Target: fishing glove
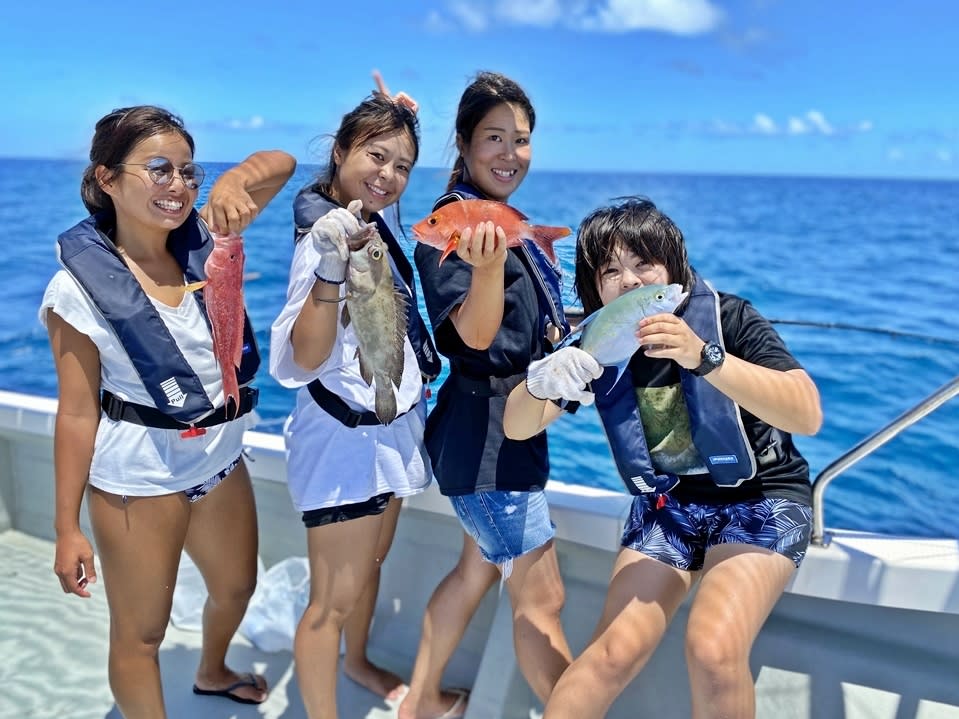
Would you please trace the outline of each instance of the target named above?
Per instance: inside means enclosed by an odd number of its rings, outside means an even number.
[[[350,236],[358,232],[363,226],[362,221],[358,216],[362,203],[358,200],[353,200],[346,209],[336,208],[330,211],[315,222],[310,232],[314,247],[321,258],[313,274],[322,281],[331,284],[341,284],[345,281],[349,251],[346,240]]]
[[[591,405],[595,398],[593,393],[586,388],[587,383],[603,374],[603,368],[591,355],[575,346],[570,346],[558,350],[547,356],[530,364],[526,381],[527,390],[534,398],[556,400],[565,399],[579,402],[584,405]]]

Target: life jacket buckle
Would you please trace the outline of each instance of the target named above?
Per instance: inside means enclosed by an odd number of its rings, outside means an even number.
[[[186,439],[202,436],[206,434],[206,429],[195,425],[190,425],[190,427],[180,433],[180,437]]]

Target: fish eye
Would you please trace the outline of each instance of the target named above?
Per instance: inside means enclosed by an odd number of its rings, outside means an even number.
[[[655,298],[658,300],[664,300],[666,297],[664,292],[661,291],[656,294]]]
[[[381,259],[383,255],[382,250],[377,247],[375,248],[371,248],[369,254],[372,259],[376,261]]]
[[[432,226],[437,224],[437,220],[436,218],[431,216],[428,220],[428,224]]]

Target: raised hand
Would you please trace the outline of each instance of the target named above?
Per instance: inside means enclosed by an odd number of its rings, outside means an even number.
[[[395,96],[391,94],[384,81],[380,72],[374,69],[372,72],[373,78],[377,86],[376,92],[392,100],[397,104],[407,107],[410,111],[416,114],[418,110],[418,103],[406,93],[402,91],[398,92]]]

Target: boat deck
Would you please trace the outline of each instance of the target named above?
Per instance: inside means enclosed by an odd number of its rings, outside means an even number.
[[[122,719],[113,701],[107,678],[107,663],[109,620],[106,599],[101,585],[92,587],[92,598],[85,600],[63,593],[52,570],[53,542],[12,530],[0,532],[0,553],[8,566],[0,592],[0,676],[0,719]],[[306,715],[299,694],[291,652],[262,652],[240,635],[234,639],[227,659],[232,667],[264,674],[271,688],[270,696],[261,706],[245,706],[222,698],[195,696],[191,690],[199,658],[200,634],[170,626],[160,651],[160,663],[168,716],[183,719],[214,717],[225,719],[305,719]],[[341,675],[338,685],[338,698],[343,719],[386,719],[396,716],[395,708]]]

